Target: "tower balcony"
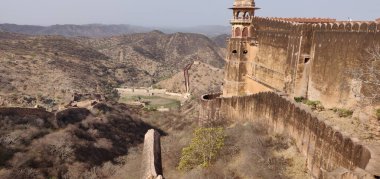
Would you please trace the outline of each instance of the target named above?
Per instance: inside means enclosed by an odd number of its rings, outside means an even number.
[[[230,22],[231,24],[244,23],[249,23],[249,25],[252,21],[252,18],[247,18],[249,19],[245,18],[240,18],[236,19],[231,19]]]

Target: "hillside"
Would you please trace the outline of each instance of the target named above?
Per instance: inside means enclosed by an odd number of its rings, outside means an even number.
[[[196,33],[206,35],[210,37],[217,36],[222,34],[226,34],[230,33],[230,27],[226,26],[216,26],[210,25],[178,28],[174,27],[169,28],[157,27],[143,27],[139,26],[122,24],[118,25],[89,24],[85,25],[73,25],[69,24],[63,25],[41,26],[35,25],[28,25],[6,24],[0,24],[0,31],[5,31],[9,32],[26,34],[31,35],[60,35],[68,37],[75,37],[79,36],[92,37],[106,37],[137,33],[147,32],[151,31],[155,29],[168,33],[184,32],[185,33]]]
[[[227,39],[231,36],[227,34],[222,34],[217,36],[211,37],[211,41],[212,39],[215,43],[217,45],[222,48],[227,48]]]
[[[200,64],[195,63],[189,71],[190,81],[190,92],[192,95],[199,96],[208,93],[216,92],[220,92],[223,81],[224,74],[222,69],[216,68],[204,63],[198,63]],[[170,91],[178,93],[185,93],[184,76],[184,72],[179,72],[172,77],[168,79],[162,81],[156,84],[155,87],[168,89]]]
[[[200,26],[189,27],[175,28],[155,28],[163,32],[168,33],[174,33],[178,32],[189,33],[194,33],[201,34],[205,35],[209,37],[213,37],[218,36],[224,34],[230,34],[231,29],[230,26],[212,25],[204,25]]]
[[[51,107],[69,100],[71,96],[74,92],[83,93],[104,92],[110,89],[111,85],[117,84],[113,71],[116,65],[106,56],[90,48],[85,47],[71,40],[57,36],[27,36],[16,34],[0,32],[0,72],[1,76],[0,83],[0,106],[18,105],[25,106],[32,106],[39,104],[47,107]]]
[[[145,133],[149,129],[154,128],[133,115],[136,115],[131,108],[123,104],[109,103],[99,103],[90,112],[86,109],[73,109],[72,112],[66,112],[55,116],[41,117],[37,117],[32,115],[24,116],[18,114],[8,115],[0,112],[0,178],[5,179],[36,179],[57,178],[103,178],[111,174],[121,166],[127,162],[126,156],[134,153],[133,148],[143,143]],[[107,166],[109,170],[95,170],[102,165]],[[68,119],[72,120],[66,125],[57,125]]]
[[[67,38],[60,36],[31,36],[5,32],[0,32],[0,70],[1,74],[0,85],[4,87],[0,89],[0,106],[16,105],[20,106],[33,106],[37,104],[50,108],[69,101],[73,93],[85,93],[110,92],[113,86],[150,86],[160,81],[170,78],[177,73],[181,73],[184,66],[196,60],[206,64],[210,64],[214,67],[221,68],[224,64],[224,49],[217,46],[214,41],[203,35],[178,33],[174,34],[165,34],[158,31],[148,33],[143,33],[105,38]],[[196,93],[205,91],[204,84],[199,83],[195,80],[191,80],[198,86],[202,86],[201,90],[195,89]],[[198,75],[205,76],[209,69],[205,68],[203,73]],[[167,85],[171,87],[180,85],[178,81],[175,85]],[[203,83],[209,79],[199,79]],[[220,83],[217,79],[215,83]]]
[[[123,25],[103,25],[99,24],[79,25],[63,25],[43,26],[27,25],[5,24],[0,24],[0,29],[4,31],[26,34],[31,35],[60,35],[68,37],[80,36],[93,37],[116,36],[114,35],[130,34],[140,32],[146,32],[151,30],[150,28],[140,27],[141,26]]]
[[[131,76],[132,81],[127,79],[123,85],[132,86],[149,86],[164,79],[168,79],[173,75],[181,71],[186,65],[191,63],[194,61],[198,61],[209,64],[220,69],[224,66],[224,52],[223,48],[219,48],[213,41],[204,35],[185,33],[165,34],[159,31],[153,31],[148,33],[143,33],[105,38],[76,38],[77,42],[93,48],[106,55],[121,64],[129,66],[128,70],[136,70],[143,73],[137,73],[141,76]],[[119,70],[117,76],[125,76],[126,71]]]

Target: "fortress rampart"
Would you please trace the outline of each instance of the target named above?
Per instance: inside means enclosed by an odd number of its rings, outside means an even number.
[[[376,22],[358,22],[338,21],[334,22],[328,19],[310,19],[310,23],[307,23],[307,19],[297,18],[290,19],[253,17],[251,26],[254,27],[253,36],[249,38],[236,38],[234,37],[229,40],[224,90],[223,96],[233,96],[254,94],[259,92],[272,91],[279,91],[284,92],[292,96],[301,96],[306,97],[312,100],[319,100],[327,107],[345,107],[349,108],[356,105],[357,101],[350,85],[355,82],[347,71],[354,69],[360,69],[366,62],[369,57],[367,49],[380,45],[380,23]],[[362,84],[362,89],[366,88],[366,84]],[[320,21],[325,23],[311,23]]]
[[[286,98],[270,91],[265,93],[260,93],[247,96],[225,98],[217,97],[221,94],[204,95],[201,101],[200,120],[201,125],[207,125],[211,123],[217,123],[224,120],[231,121],[256,121],[264,123],[272,130],[277,133],[286,133],[295,139],[298,148],[307,160],[307,166],[313,177],[318,178],[326,178],[340,172],[340,176],[346,175],[350,175],[361,178],[373,178],[373,176],[380,176],[380,155],[379,150],[375,150],[363,145],[356,139],[352,139],[346,136],[337,129],[330,126],[329,123],[322,118],[317,116],[307,109],[294,103]]]

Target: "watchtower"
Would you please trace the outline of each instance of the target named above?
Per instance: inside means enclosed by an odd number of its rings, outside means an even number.
[[[231,38],[228,41],[228,51],[226,59],[225,74],[223,89],[223,96],[235,96],[247,94],[252,93],[248,91],[251,79],[248,79],[248,75],[251,74],[253,63],[258,50],[258,45],[256,35],[255,28],[252,22],[254,18],[256,10],[260,9],[256,7],[254,0],[235,0],[232,8],[230,8],[233,12],[233,17],[230,21],[232,28]]]

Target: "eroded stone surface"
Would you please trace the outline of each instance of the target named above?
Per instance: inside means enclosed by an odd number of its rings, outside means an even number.
[[[162,168],[161,153],[160,134],[156,131],[153,128],[146,133],[144,141],[143,157],[142,164],[142,179],[150,179],[163,178],[162,175],[163,173]]]

